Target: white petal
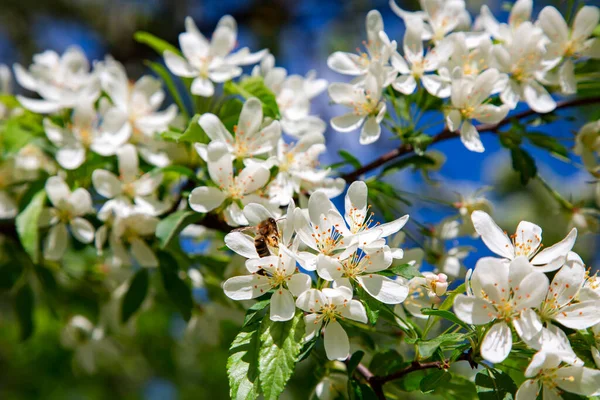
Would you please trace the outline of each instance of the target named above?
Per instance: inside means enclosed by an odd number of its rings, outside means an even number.
[[[200,187],[193,189],[190,195],[189,200],[190,207],[195,211],[202,213],[208,212],[220,206],[226,198],[226,195],[217,188],[213,187]]]
[[[332,321],[327,324],[324,333],[324,342],[327,358],[331,360],[344,360],[348,357],[350,348],[349,345],[349,340],[345,331],[337,321]]]
[[[554,380],[558,387],[568,392],[586,396],[595,396],[600,389],[600,370],[597,370],[585,367],[564,367],[559,369],[555,372],[557,376]]]
[[[481,153],[485,150],[480,138],[479,134],[477,130],[470,121],[464,121],[460,130],[460,138],[465,147],[471,151]]]
[[[297,298],[296,302],[296,306],[306,312],[316,312],[320,310],[321,306],[327,304],[327,299],[324,294],[320,291],[316,289],[309,289],[303,293]]]
[[[558,314],[553,319],[566,327],[579,330],[588,328],[600,322],[600,303],[596,300],[589,300],[578,303],[562,308]]]
[[[544,299],[548,290],[549,284],[547,276],[539,271],[534,271],[524,277],[517,287],[514,287],[514,306],[517,308],[537,307]]]
[[[266,220],[270,218],[274,218],[273,214],[262,205],[257,203],[250,203],[244,207],[243,212],[250,225],[257,225]]]
[[[501,304],[501,299],[506,297],[510,290],[509,281],[508,283],[509,267],[501,259],[490,257],[485,257],[478,260],[473,274],[471,280],[471,285],[475,296],[481,297],[482,292],[488,296],[490,301],[494,301]]]
[[[126,144],[117,151],[117,154],[120,177],[124,183],[130,183],[136,180],[139,170],[139,163],[138,154],[135,146],[131,144]]]
[[[505,258],[511,259],[514,258],[514,249],[511,242],[507,236],[488,214],[482,211],[477,210],[472,213],[471,218],[476,231],[481,235],[481,238],[486,245],[492,252]]]
[[[92,174],[92,182],[95,190],[102,196],[106,198],[112,198],[117,196],[122,193],[121,183],[117,177],[111,172],[106,170],[96,169]]]
[[[487,123],[494,124],[499,122],[506,117],[509,111],[509,107],[505,105],[500,106],[496,106],[489,104],[485,104],[477,107],[473,114],[473,118],[483,123]]]
[[[48,178],[45,184],[45,190],[51,203],[56,207],[60,207],[69,197],[71,193],[69,188],[62,178],[56,176]]]
[[[263,119],[262,102],[256,98],[249,98],[244,104],[242,108],[237,127],[236,135],[241,135],[245,134],[248,135],[254,133],[258,131]]]
[[[546,89],[540,84],[537,82],[533,81],[523,87],[523,95],[525,100],[531,109],[539,113],[547,113],[553,111],[556,107],[556,103]]]
[[[191,87],[191,93],[200,96],[205,97],[209,97],[213,96],[214,92],[214,85],[209,79],[205,79],[200,77],[198,77],[193,80]]]
[[[566,264],[557,272],[553,279],[549,289],[548,298],[554,298],[554,300],[559,306],[563,306],[571,302],[575,297],[582,286],[585,279],[585,268],[582,261],[580,264],[579,262]]]
[[[44,247],[44,258],[55,261],[60,260],[64,254],[68,245],[68,234],[66,226],[62,223],[59,223],[51,227],[45,240]]]
[[[83,188],[79,188],[74,190],[68,200],[69,205],[71,209],[72,214],[76,216],[80,216],[93,212],[92,201],[91,196],[87,190]]]
[[[361,131],[359,142],[364,145],[370,144],[378,140],[381,132],[381,128],[375,117],[371,116],[372,117],[368,117]]]
[[[263,166],[259,164],[253,164],[245,167],[236,178],[236,182],[238,182],[242,185],[244,194],[248,194],[252,193],[261,188],[267,183],[270,177],[270,173],[268,169]]]
[[[480,325],[485,324],[494,319],[491,311],[493,311],[493,306],[488,302],[482,299],[476,297],[460,294],[456,296],[454,303],[454,311],[458,318],[469,324]]]
[[[135,260],[143,267],[158,267],[159,262],[156,256],[151,248],[141,238],[135,237],[130,239],[131,249],[132,254]]]
[[[364,121],[365,117],[361,115],[356,115],[352,113],[348,113],[343,115],[332,118],[330,122],[332,127],[336,130],[340,132],[347,132],[352,131],[358,128]]]
[[[397,304],[403,302],[408,295],[408,285],[399,280],[393,280],[387,277],[375,274],[370,274],[357,277],[357,280],[363,289],[373,297],[385,304]]]
[[[328,67],[333,70],[339,73],[347,75],[351,75],[355,76],[363,74],[367,69],[360,67],[360,56],[354,54],[342,52],[337,51],[333,53],[328,57],[327,62]]]
[[[494,324],[486,334],[481,344],[481,354],[484,359],[492,363],[499,363],[505,360],[508,356],[512,347],[512,334],[509,326],[504,322],[501,322]]]
[[[353,85],[344,83],[331,83],[328,88],[328,93],[333,102],[340,104],[344,104],[349,105],[354,102],[359,98],[357,95],[357,89]]]
[[[224,293],[230,298],[234,300],[246,300],[258,297],[272,288],[267,277],[255,274],[252,275],[246,275],[233,277],[227,280],[223,285]]]
[[[185,77],[192,77],[197,76],[197,72],[186,60],[179,56],[168,50],[163,53],[166,65],[173,74],[178,76]]]
[[[576,15],[573,24],[573,32],[572,37],[576,38],[581,40],[589,37],[597,26],[599,22],[600,16],[600,12],[598,7],[590,6],[585,6],[580,9]]]
[[[231,144],[234,140],[231,134],[225,127],[221,121],[216,115],[208,113],[204,113],[198,121],[199,125],[203,128],[207,135],[213,140],[219,140],[229,144]]]
[[[56,153],[56,159],[59,164],[64,168],[70,170],[78,169],[77,168],[82,165],[85,160],[85,149],[81,146],[77,144],[73,146],[65,147],[58,149]]]
[[[577,90],[577,84],[575,74],[573,61],[568,58],[559,69],[559,81],[561,89],[562,94],[575,94]]]
[[[427,92],[434,96],[441,98],[445,98],[450,97],[451,93],[451,83],[448,81],[437,75],[424,75],[421,77],[421,81]]]
[[[298,297],[303,293],[311,288],[311,283],[312,281],[310,276],[306,274],[298,273],[291,276],[287,282],[287,286],[289,290],[293,296]]]
[[[253,238],[241,232],[230,232],[225,236],[224,241],[228,248],[240,255],[246,258],[257,258],[259,257],[256,251]]]
[[[574,227],[565,238],[561,241],[557,243],[550,247],[544,249],[535,256],[531,261],[532,264],[538,266],[542,266],[550,263],[555,260],[559,259],[563,260],[567,255],[574,245],[577,237],[577,231]],[[553,269],[558,269],[562,264],[555,266],[557,267]]]
[[[448,128],[451,132],[454,132],[458,130],[462,121],[462,119],[461,115],[459,111],[455,109],[452,109],[446,116],[446,121]]]
[[[95,229],[91,223],[85,219],[79,217],[75,218],[70,222],[71,232],[78,241],[82,243],[91,243],[94,238]]]
[[[543,328],[542,322],[536,312],[531,309],[526,309],[520,313],[519,318],[513,320],[513,325],[519,337],[524,340],[524,342],[528,344],[535,337],[540,334]]]
[[[538,16],[538,23],[548,37],[553,42],[557,42],[559,43],[568,40],[569,33],[569,29],[565,20],[559,11],[554,6],[545,6],[540,12]]]
[[[415,79],[412,75],[399,75],[392,83],[392,87],[396,90],[406,95],[410,95],[410,94],[414,93],[415,89],[416,89],[417,83]]]
[[[332,257],[326,256],[322,254],[318,254],[317,258],[317,262],[316,269],[319,276],[324,279],[328,281],[332,281],[342,276],[343,271],[341,263]]]
[[[541,391],[541,385],[538,380],[529,379],[522,383],[518,390],[516,394],[515,400],[528,400],[537,398]]]
[[[361,302],[357,300],[349,300],[342,309],[341,313],[344,317],[360,322],[367,324],[368,320],[365,308]],[[351,299],[352,294],[348,295]]]
[[[295,311],[295,303],[291,293],[288,290],[279,288],[281,289],[276,290],[271,298],[270,311],[270,320],[275,321],[287,321],[293,318]]]

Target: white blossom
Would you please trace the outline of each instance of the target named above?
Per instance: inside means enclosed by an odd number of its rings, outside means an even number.
[[[191,85],[191,93],[199,96],[210,97],[214,95],[214,83],[221,83],[242,75],[241,66],[257,63],[264,56],[266,50],[256,53],[251,53],[247,48],[243,48],[231,54],[236,45],[237,35],[237,24],[233,17],[227,15],[220,19],[210,41],[199,31],[193,20],[188,16],[185,21],[186,31],[179,35],[179,43],[183,54],[183,58],[169,50],[165,51],[163,55],[167,66],[172,73],[178,76],[194,79]]]

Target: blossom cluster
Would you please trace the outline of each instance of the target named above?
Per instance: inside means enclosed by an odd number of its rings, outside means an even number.
[[[422,11],[410,12],[401,9],[391,0],[390,7],[404,22],[406,27],[400,52],[396,41],[389,38],[384,29],[383,19],[378,11],[372,10],[366,17],[367,39],[364,52],[358,54],[336,51],[328,59],[329,67],[339,73],[356,77],[349,83],[331,83],[328,90],[333,102],[349,107],[349,113],[331,119],[331,126],[339,132],[353,131],[361,126],[360,144],[369,144],[378,140],[387,109],[386,92],[411,96],[420,85],[430,96],[448,100],[444,107],[447,128],[452,132],[459,131],[461,139],[467,149],[477,152],[485,151],[473,121],[489,124],[499,123],[522,100],[537,113],[549,113],[557,107],[549,91],[559,88],[561,94],[576,94],[575,63],[581,59],[600,58],[600,41],[591,35],[600,18],[598,6],[583,6],[577,13],[570,28],[557,8],[546,6],[539,14],[536,21],[532,21],[533,0],[518,0],[513,6],[507,23],[499,23],[486,5],[482,6],[479,16],[473,21],[466,9],[464,1],[420,0]]]
[[[590,328],[596,333],[600,328],[600,294],[596,276],[590,277],[579,255],[572,251],[577,235],[575,228],[561,241],[540,251],[542,243],[541,227],[523,220],[517,228],[514,235],[507,236],[485,211],[474,211],[472,215],[473,225],[489,249],[502,258],[485,257],[479,260],[474,270],[469,270],[466,281],[467,293],[457,295],[454,301],[454,310],[458,318],[467,323],[486,327],[480,346],[481,357],[492,363],[500,363],[508,357],[513,347],[513,330],[524,345],[537,351],[525,373],[528,379],[517,392],[517,398],[535,398],[543,388],[544,397],[560,396],[560,389],[586,396],[597,395],[600,387],[600,371],[585,367],[583,361],[573,351],[565,329],[582,330]],[[598,348],[592,346],[591,350],[598,364]],[[545,273],[555,271],[551,282]]]

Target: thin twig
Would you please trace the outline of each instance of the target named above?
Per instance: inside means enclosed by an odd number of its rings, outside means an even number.
[[[414,147],[406,142],[398,147],[388,152],[371,162],[347,174],[340,176],[348,183],[352,183],[362,175],[377,168],[398,157],[414,152]],[[529,109],[510,116],[495,124],[480,124],[475,127],[480,133],[493,132],[512,121],[526,118],[538,114],[535,110]],[[562,101],[557,103],[556,110],[588,104],[600,103],[600,96],[596,96]],[[434,136],[431,144],[433,144],[460,136],[459,132],[452,132],[446,128]]]

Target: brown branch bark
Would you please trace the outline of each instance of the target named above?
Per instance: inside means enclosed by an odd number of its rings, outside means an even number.
[[[442,369],[447,369],[450,365],[451,360],[447,359],[443,361],[422,362],[414,361],[411,364],[400,370],[391,374],[383,376],[375,376],[366,366],[361,363],[356,367],[356,371],[364,378],[380,400],[386,400],[386,398],[383,390],[383,386],[385,383],[399,379],[408,374],[416,371],[435,368]],[[461,361],[469,361],[472,368],[476,368],[477,364],[471,357],[473,352],[468,351],[452,362]]]
[[[377,168],[398,157],[415,152],[412,145],[405,143],[388,152],[371,162],[351,172],[340,176],[348,183],[352,183],[362,175]],[[538,114],[532,108],[507,117],[498,123],[494,124],[482,124],[475,126],[480,133],[493,132],[499,128],[515,120],[520,120]],[[600,103],[600,96],[595,96],[561,101],[557,103],[556,110],[568,108],[582,105],[586,105]],[[459,137],[459,132],[451,132],[446,128],[433,137],[432,144]]]

